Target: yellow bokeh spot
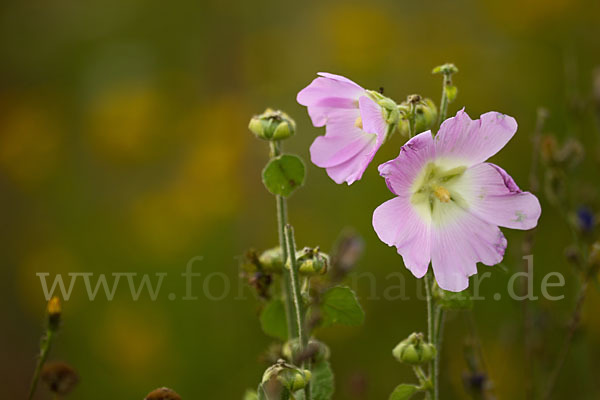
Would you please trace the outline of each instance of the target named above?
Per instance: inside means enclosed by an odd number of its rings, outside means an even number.
[[[7,105],[0,111],[0,169],[17,183],[27,186],[44,178],[51,172],[57,160],[61,142],[60,131],[58,124],[46,106],[31,100]]]

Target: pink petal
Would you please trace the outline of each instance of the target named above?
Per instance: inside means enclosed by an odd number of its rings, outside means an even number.
[[[492,111],[482,115],[479,120],[471,120],[465,111],[461,109],[456,116],[443,122],[435,139],[437,156],[453,158],[461,160],[468,166],[483,162],[503,148],[516,132],[517,126],[515,119],[509,116]]]
[[[382,241],[390,246],[396,246],[398,253],[402,255],[405,265],[417,278],[421,278],[427,271],[430,260],[430,224],[422,219],[415,211],[410,202],[410,198],[396,197],[385,202],[375,209],[372,222],[375,230],[377,234]]]
[[[384,140],[387,129],[387,124],[384,119],[381,107],[372,99],[366,96],[361,96],[359,99],[360,114],[362,122],[362,128],[365,132],[377,134],[378,138],[378,142],[382,142]]]
[[[463,192],[468,193],[467,200],[471,209],[478,217],[495,225],[516,229],[526,230],[535,227],[541,214],[541,207],[537,197],[528,192],[522,192],[507,173],[502,168],[490,163],[482,163],[469,168],[465,172],[465,181],[471,188],[465,188]]]
[[[358,97],[365,93],[365,90],[353,82],[343,77],[331,74],[321,73],[322,76],[315,79],[306,87],[299,92],[297,96],[297,100],[300,104],[308,107],[308,111],[314,126],[322,126],[326,124],[328,115],[331,111],[341,108],[358,108]]]
[[[375,135],[369,134],[371,137],[370,143],[356,155],[345,162],[344,163],[326,168],[327,174],[338,184],[345,182],[349,185],[360,179],[364,172],[376,153],[377,147]]]
[[[433,144],[434,144],[432,135],[430,131],[426,131],[410,139],[400,150],[398,157],[379,166],[379,172],[381,176],[385,178],[387,186],[391,192],[399,196],[410,196],[410,189],[415,179],[425,165],[433,159],[435,153]]]
[[[332,111],[328,119],[326,130],[326,135],[317,137],[310,148],[311,160],[315,165],[324,168],[333,167],[346,162],[361,153],[374,142],[375,135],[366,133],[356,126],[356,122],[360,115],[359,109],[352,109],[350,110],[340,110]]]
[[[433,215],[431,252],[432,266],[437,283],[442,289],[457,292],[468,288],[468,277],[477,273],[476,263],[481,262],[489,266],[497,264],[502,260],[507,243],[506,239],[498,227],[482,220],[469,212],[459,208],[454,202],[441,204],[434,208],[434,213],[447,213],[447,216]]]

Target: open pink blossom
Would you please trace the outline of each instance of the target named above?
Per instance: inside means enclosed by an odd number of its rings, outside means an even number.
[[[460,291],[468,288],[468,277],[477,273],[477,261],[490,266],[498,264],[503,258],[507,242],[498,226],[526,230],[536,226],[541,213],[539,201],[533,194],[521,191],[512,178],[501,168],[485,161],[503,148],[516,132],[517,124],[514,118],[495,112],[484,113],[479,120],[473,120],[462,110],[456,116],[445,121],[434,139],[430,131],[415,136],[402,147],[397,158],[379,166],[379,172],[385,178],[388,188],[397,196],[379,206],[373,213],[373,226],[380,239],[387,244],[396,247],[407,268],[419,279],[425,274],[431,261],[435,278],[440,288],[451,291]]]
[[[361,178],[366,168],[385,139],[387,126],[382,109],[366,90],[350,80],[342,76],[326,73],[318,73],[319,77],[315,79],[305,88],[300,91],[297,96],[297,101],[308,108],[308,112],[314,126],[319,127],[326,125],[326,134],[316,138],[310,148],[311,160],[315,165],[326,169],[328,175],[338,184],[345,181],[349,185]]]

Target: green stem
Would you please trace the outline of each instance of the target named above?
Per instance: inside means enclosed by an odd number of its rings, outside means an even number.
[[[288,339],[292,339],[298,337],[298,330],[292,313],[293,311],[293,300],[291,296],[292,290],[290,282],[291,282],[289,272],[284,268],[283,273],[282,294],[284,298],[284,303],[286,318],[286,322],[288,330]],[[282,196],[277,195],[276,198],[279,244],[282,252],[282,259],[287,260],[288,256],[287,254],[288,248],[285,235],[285,227],[288,223],[287,210],[287,200]],[[281,153],[281,146],[279,142],[270,142],[270,158],[278,157]]]
[[[411,138],[416,135],[415,129],[416,131],[416,113],[417,105],[413,102],[412,101],[410,106],[409,127],[409,138]]]
[[[306,335],[304,322],[305,312],[301,294],[297,259],[296,258],[296,248],[294,236],[294,231],[292,226],[288,224],[285,227],[285,237],[288,248],[287,250],[292,292],[295,315],[298,329],[298,336],[300,344],[300,353],[303,353],[308,344],[308,336]],[[305,399],[310,400],[311,396],[310,381],[305,388]]]
[[[434,400],[437,400],[439,397],[439,368],[442,344],[443,332],[443,327],[445,319],[444,311],[440,306],[436,306],[435,310],[434,329],[434,341],[433,343],[436,349],[436,354],[433,363],[433,374],[432,378],[434,394]]]
[[[54,330],[48,328],[46,334],[42,340],[40,344],[40,356],[37,363],[32,381],[28,398],[30,400],[32,399],[36,389],[39,378],[42,368],[46,361],[50,350],[52,341],[54,336]]]
[[[443,81],[442,94],[440,104],[440,111],[438,117],[437,126],[439,127],[446,117],[448,106],[448,99],[446,90],[447,84],[451,84],[450,77],[446,75],[444,75]]]
[[[427,328],[428,332],[427,337],[429,343],[434,343],[433,318],[433,303],[431,293],[431,285],[429,275],[427,272],[424,277],[424,282],[426,295],[427,305]],[[435,375],[433,372],[433,364],[431,361],[428,365],[428,374],[434,388],[437,384],[435,379]],[[432,391],[435,392],[435,390]]]

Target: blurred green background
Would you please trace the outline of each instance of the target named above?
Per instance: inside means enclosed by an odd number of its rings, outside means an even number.
[[[238,259],[248,247],[267,248],[276,242],[274,201],[260,183],[260,174],[269,150],[246,130],[248,118],[268,106],[284,109],[298,122],[298,133],[285,147],[307,159],[310,142],[325,131],[311,126],[306,110],[295,102],[296,93],[322,71],[344,74],[367,88],[385,87],[385,94],[399,101],[413,92],[439,100],[441,81],[429,73],[434,66],[451,60],[461,69],[455,80],[460,92],[451,113],[464,105],[472,117],[494,109],[516,117],[520,132],[494,160],[509,171],[522,188],[527,188],[532,132],[539,105],[551,111],[547,129],[561,138],[575,133],[590,150],[599,136],[591,116],[573,118],[568,99],[590,97],[593,67],[600,65],[600,2],[579,0],[335,1],[74,1],[6,1],[0,5],[0,210],[1,298],[5,317],[0,333],[2,392],[4,398],[24,398],[34,366],[45,304],[37,272],[64,273],[169,272],[157,301],[133,301],[123,284],[111,303],[102,296],[90,303],[80,283],[64,306],[64,325],[50,358],[69,361],[83,378],[71,398],[141,398],[156,386],[171,386],[186,399],[240,399],[246,387],[255,387],[265,367],[257,360],[270,341],[261,331],[257,318],[258,303],[245,288],[246,300],[238,300]],[[412,299],[416,283],[394,250],[379,242],[370,225],[373,208],[391,197],[375,166],[396,156],[402,142],[397,136],[381,150],[361,181],[349,187],[334,184],[319,167],[309,166],[306,186],[289,200],[290,216],[301,245],[320,245],[327,250],[343,227],[352,226],[363,235],[367,247],[356,273],[372,272],[377,280],[377,297],[396,280],[385,280],[389,273],[402,272]],[[412,331],[425,329],[425,304],[421,301],[388,301],[372,297],[368,278],[356,280],[367,320],[360,328],[330,328],[318,335],[331,346],[337,399],[385,399],[397,383],[413,380],[412,371],[391,358],[391,348]],[[499,399],[520,399],[532,373],[523,361],[522,304],[507,297],[494,302],[492,293],[505,293],[509,273],[519,269],[522,232],[505,231],[509,244],[504,263],[509,271],[479,266],[494,275],[480,286],[486,301],[476,303],[475,315],[489,371]],[[566,275],[565,299],[557,302],[537,301],[539,333],[534,339],[541,365],[532,375],[542,384],[563,337],[563,326],[574,303],[576,284],[562,253],[570,239],[564,222],[542,197],[543,213],[536,238],[534,278],[537,295],[543,274],[556,270]],[[576,394],[578,399],[599,399],[600,296],[592,290],[584,307],[582,332],[578,334],[557,388],[557,399]],[[445,399],[464,398],[462,343],[468,329],[464,315],[449,318],[442,362],[442,392]],[[194,255],[204,259],[193,267],[204,276],[217,271],[231,277],[231,293],[219,302],[202,296],[203,277],[194,282],[197,301],[168,300],[167,293],[183,294],[184,286],[179,275]],[[590,203],[598,190],[598,169],[586,168]],[[216,296],[224,291],[221,274],[206,284]],[[39,399],[50,396],[40,389]]]

